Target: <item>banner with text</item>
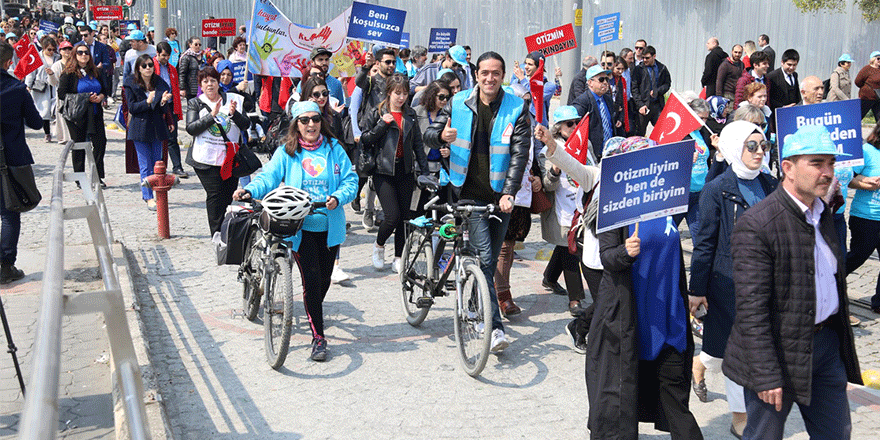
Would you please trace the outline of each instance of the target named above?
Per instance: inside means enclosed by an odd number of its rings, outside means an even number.
[[[429,38],[428,53],[445,53],[450,47],[456,43],[457,35],[457,28],[431,28],[429,34]]]
[[[349,39],[357,40],[387,46],[399,47],[406,15],[406,11],[370,4],[353,1],[347,35]]]
[[[690,140],[628,152],[603,158],[601,164],[601,175],[599,189],[599,203],[597,219],[597,233],[660,217],[686,212],[688,208],[690,183],[694,149],[694,140]]]
[[[53,22],[45,20],[40,20],[39,25],[39,29],[47,33],[56,32],[60,29],[59,25]]]
[[[219,37],[234,36],[237,34],[236,25],[236,20],[233,18],[227,18],[223,19],[208,19],[202,20],[202,37]]]
[[[776,117],[779,151],[784,152],[785,137],[794,133],[801,127],[805,125],[823,125],[828,129],[839,153],[851,154],[848,156],[838,156],[836,166],[841,167],[862,166],[864,162],[862,144],[861,113],[860,100],[856,99],[838,101],[778,108],[776,112]]]
[[[267,76],[284,77],[302,77],[302,70],[308,66],[310,51],[316,47],[324,47],[334,53],[341,51],[345,44],[346,35],[351,9],[348,9],[321,28],[308,28],[294,24],[269,0],[256,0],[248,33],[248,68],[251,73]]]
[[[400,47],[403,48],[409,48],[410,46],[410,35],[408,32],[404,32],[401,34]]]
[[[525,40],[528,52],[541,51],[546,57],[578,47],[572,23],[570,23],[549,30],[525,37]]]
[[[119,20],[123,18],[123,11],[122,6],[92,6],[91,9],[93,16],[93,20]]]
[[[247,72],[247,62],[237,62],[232,64],[232,69],[233,77],[232,81],[237,83],[245,80]]]
[[[617,13],[594,17],[593,32],[593,45],[601,45],[609,42],[618,40],[620,36],[620,21],[621,13]]]

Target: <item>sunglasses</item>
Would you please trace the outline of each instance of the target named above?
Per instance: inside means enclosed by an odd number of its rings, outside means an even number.
[[[760,145],[761,150],[765,152],[770,150],[771,146],[771,142],[764,140],[757,142],[752,140],[744,143],[744,145],[750,153],[756,153]]]
[[[394,60],[385,60],[381,62],[387,65],[391,65],[396,63],[396,61]]]
[[[154,66],[154,64],[152,63],[145,63],[140,67],[145,68],[153,68]]]
[[[638,47],[638,46],[634,48],[636,51],[640,51],[645,49],[645,47]]]
[[[564,125],[569,128],[574,127],[577,123],[577,121],[573,120],[569,120],[563,122]]]
[[[324,90],[322,91],[318,91],[312,92],[311,96],[316,99],[318,99],[322,97],[322,96],[326,98],[327,97],[329,96],[329,92],[328,90]]]
[[[201,46],[201,43],[193,43],[193,46]]]
[[[304,125],[308,125],[310,121],[314,123],[319,123],[323,120],[322,119],[321,115],[315,115],[310,117],[306,116],[301,117],[297,118],[297,120],[300,124]]]
[[[46,48],[45,51],[48,52],[54,52],[57,50],[54,48]]]
[[[89,55],[91,54],[87,51],[76,51],[76,55]]]
[[[593,79],[600,82],[607,82],[609,78],[604,76],[600,77],[595,77],[591,79]]]
[[[613,67],[613,63],[602,63],[602,66],[605,67]]]

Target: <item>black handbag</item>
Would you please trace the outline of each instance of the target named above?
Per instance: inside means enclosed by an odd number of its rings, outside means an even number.
[[[69,93],[66,94],[61,106],[61,114],[67,121],[76,122],[80,122],[83,120],[90,105],[88,93]]]
[[[262,167],[262,163],[258,157],[254,154],[246,144],[240,144],[231,142],[221,124],[217,124],[222,137],[227,144],[233,143],[237,146],[235,155],[233,159],[232,177],[238,178],[250,175]]]
[[[359,177],[370,177],[375,171],[377,166],[375,154],[369,146],[365,146],[363,142],[359,142],[357,147],[356,166],[356,171]]]
[[[26,212],[31,210],[38,205],[42,198],[40,193],[36,185],[33,170],[31,165],[18,166],[7,166],[5,155],[5,147],[1,139],[0,142],[0,188],[6,209],[17,212]]]

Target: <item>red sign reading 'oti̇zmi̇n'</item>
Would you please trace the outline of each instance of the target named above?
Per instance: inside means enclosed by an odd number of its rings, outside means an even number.
[[[545,57],[576,48],[577,44],[572,24],[571,23],[525,37],[525,41],[529,52],[537,51],[541,51]]]
[[[236,36],[236,21],[233,17],[228,19],[210,19],[202,20],[202,37],[215,37]]]
[[[122,6],[114,6],[92,6],[91,8],[93,15],[93,20],[118,20],[123,19],[123,11]]]

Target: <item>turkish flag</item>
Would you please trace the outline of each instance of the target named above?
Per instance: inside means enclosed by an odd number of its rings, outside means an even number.
[[[589,114],[586,114],[578,124],[575,130],[566,142],[565,147],[565,151],[575,158],[582,164],[587,164],[589,141]]]
[[[32,46],[28,33],[24,33],[21,39],[18,40],[13,47],[15,51],[16,56],[20,59],[24,57],[27,52],[29,47]]]
[[[14,75],[21,80],[22,80],[30,73],[36,70],[43,65],[42,59],[37,49],[34,45],[30,45],[24,56],[20,58],[14,71]]]
[[[657,125],[654,126],[649,138],[660,144],[666,144],[679,141],[687,135],[702,126],[702,121],[675,91],[672,91],[667,102],[658,119]]]
[[[539,124],[543,123],[544,104],[543,100],[544,86],[544,60],[541,58],[538,68],[532,75],[529,82],[530,86],[530,93],[535,110],[536,120]]]

